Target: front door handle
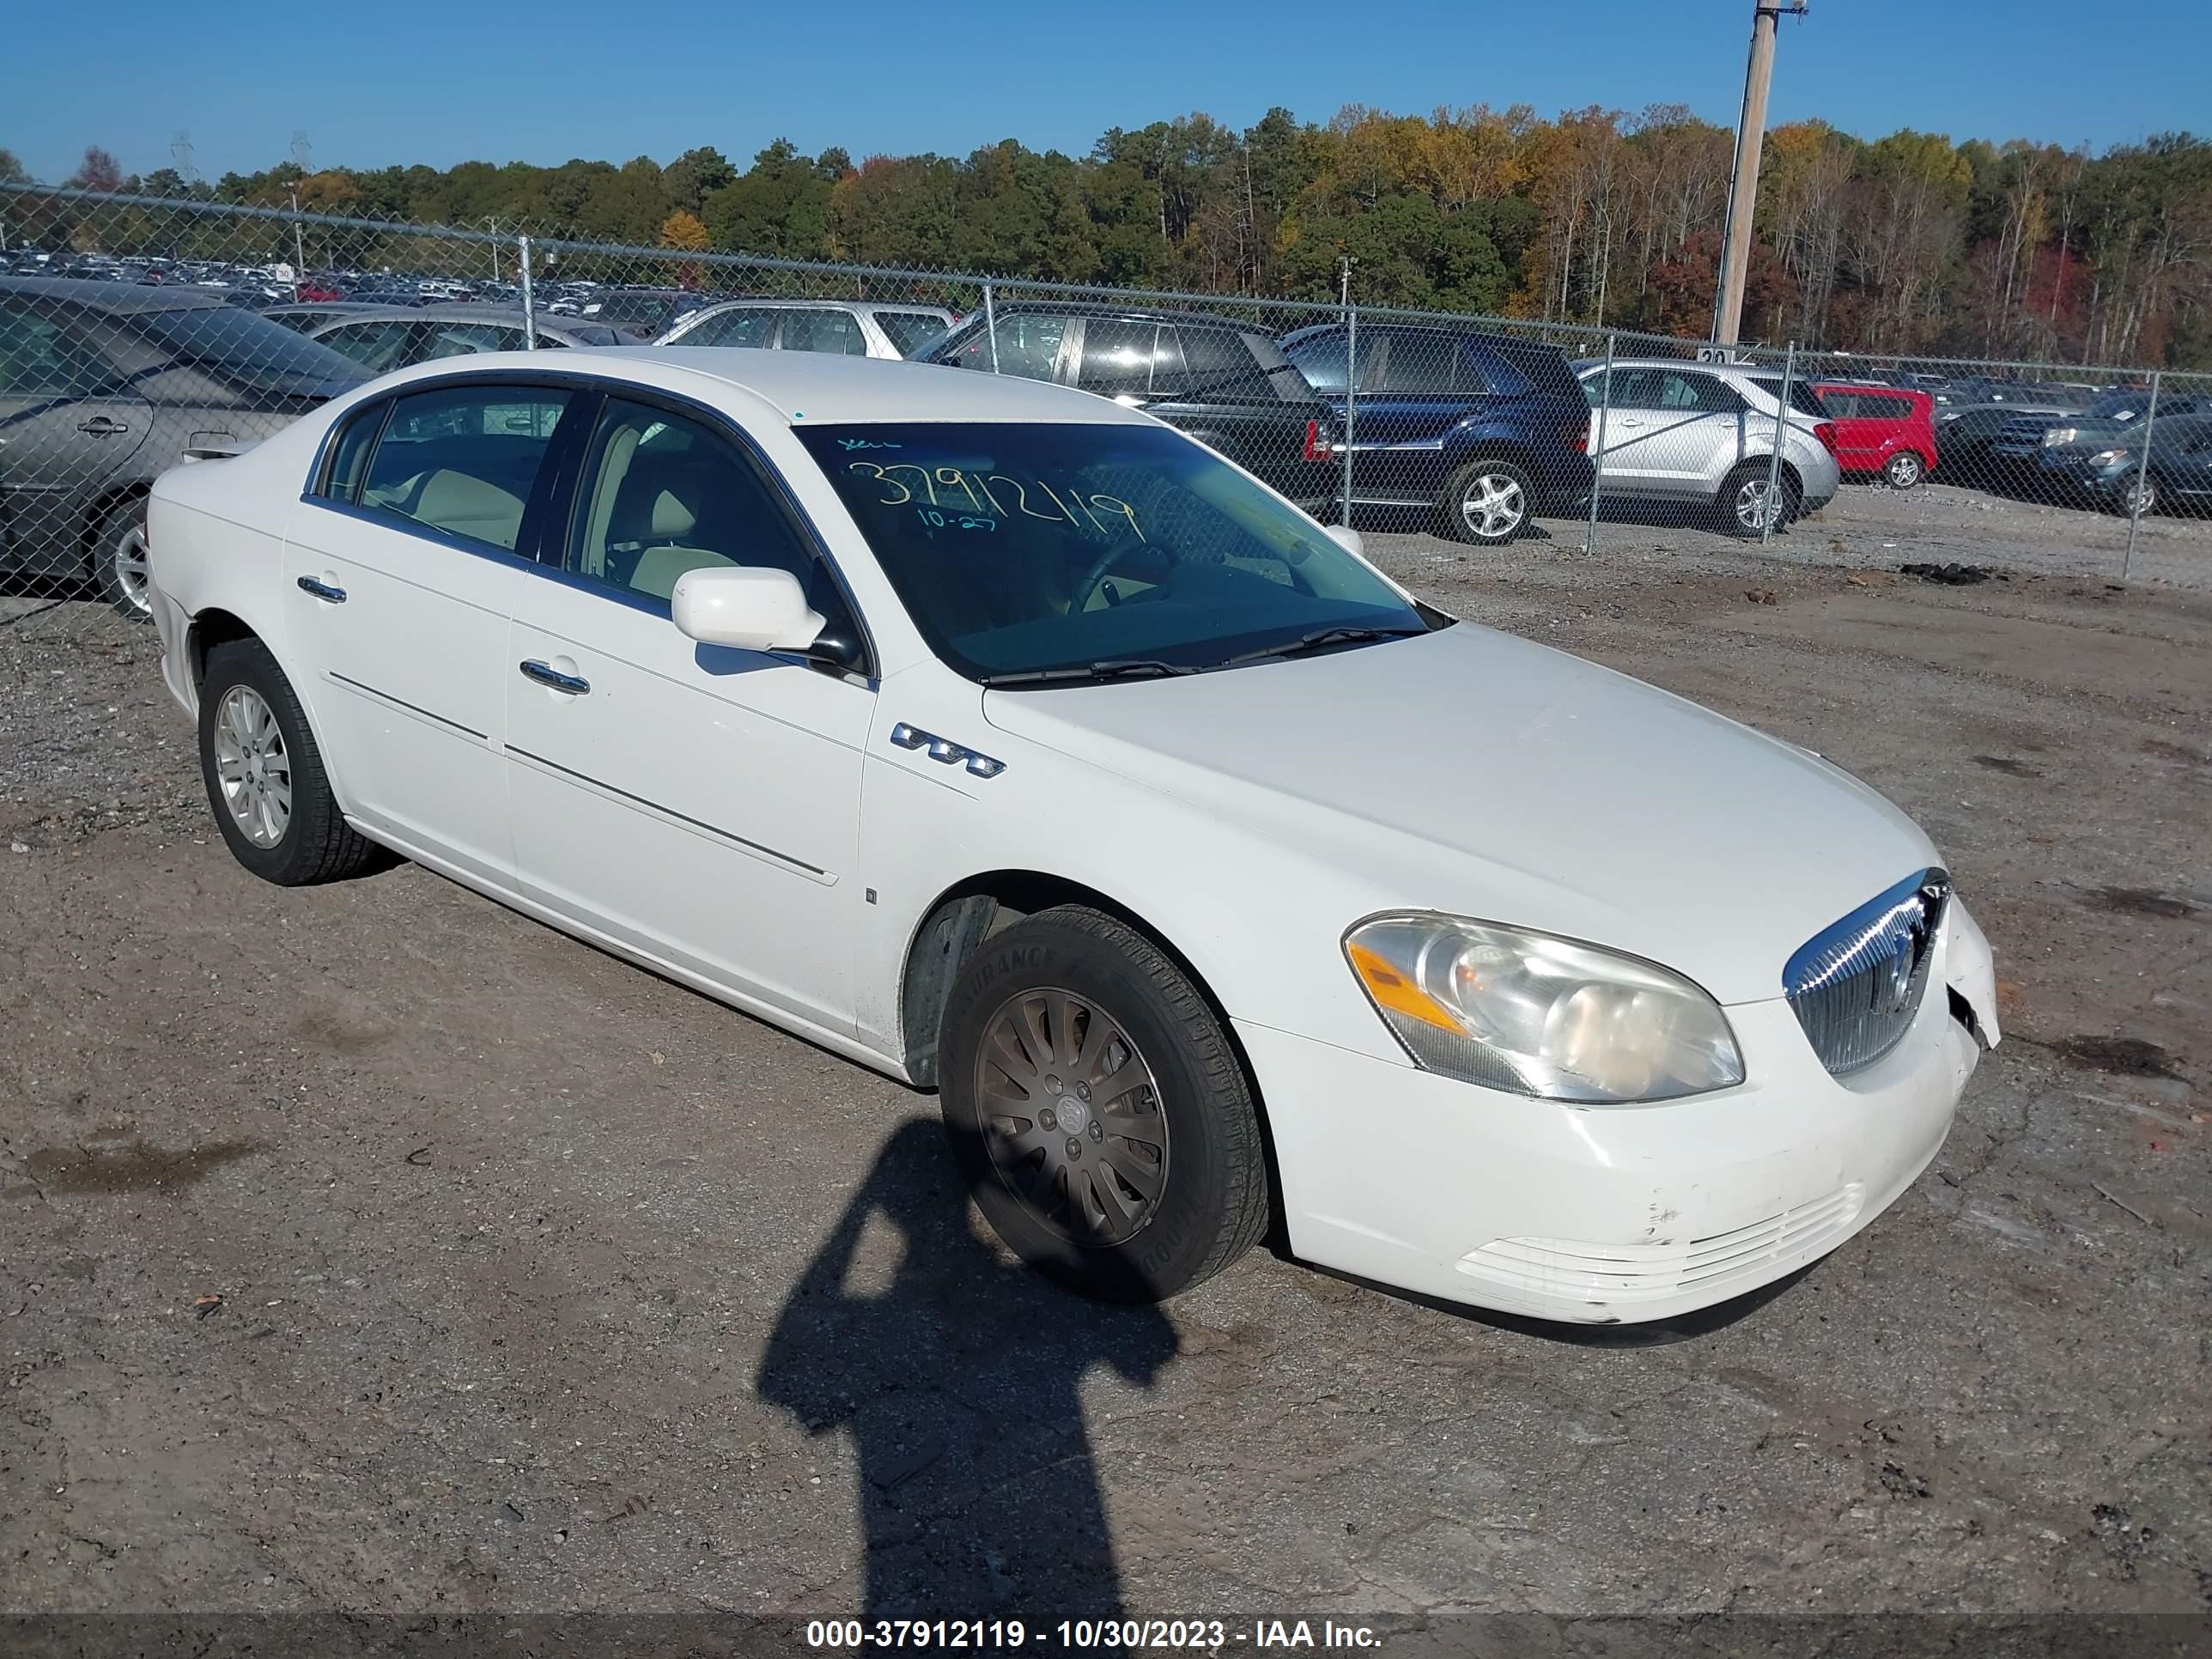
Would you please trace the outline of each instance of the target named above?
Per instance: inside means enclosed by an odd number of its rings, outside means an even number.
[[[343,604],[347,599],[345,589],[328,584],[309,576],[298,577],[296,585],[299,588],[319,599],[333,604]]]
[[[128,433],[129,425],[102,415],[79,423],[77,428],[80,432],[96,436],[111,436]]]
[[[519,665],[522,675],[550,688],[572,695],[586,695],[591,689],[588,681],[581,677],[562,673],[540,660],[523,660]]]

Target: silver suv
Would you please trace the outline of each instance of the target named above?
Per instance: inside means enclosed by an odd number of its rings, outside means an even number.
[[[911,357],[949,331],[956,320],[950,310],[922,305],[805,301],[738,300],[710,306],[678,320],[655,343],[805,350],[892,359]]]
[[[1781,370],[1756,366],[1693,363],[1677,359],[1614,360],[1602,431],[1597,412],[1605,387],[1603,363],[1575,365],[1593,411],[1589,447],[1597,462],[1601,499],[1710,507],[1735,534],[1758,536],[1771,514],[1777,527],[1826,506],[1840,487],[1840,471],[1831,446],[1834,432],[1813,387],[1800,381],[1790,386],[1790,412],[1783,426],[1778,503],[1767,499],[1783,381]]]

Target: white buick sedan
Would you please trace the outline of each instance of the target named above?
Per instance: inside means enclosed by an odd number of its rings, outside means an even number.
[[[1721,1301],[1790,1273],[1866,1227],[1931,1160],[1981,1049],[1998,1040],[1990,951],[1919,828],[1833,764],[1611,672],[1437,611],[1252,477],[1155,419],[1073,390],[933,368],[799,354],[661,348],[436,362],[380,380],[241,455],[173,470],[155,488],[149,538],[167,685],[193,714],[213,816],[246,869],[286,885],[362,872],[385,848],[895,1078],[933,1088],[977,1205],[1009,1245],[1063,1282],[1105,1297],[1165,1297],[1219,1271],[1267,1231],[1305,1261],[1433,1297],[1562,1321],[1647,1321]]]

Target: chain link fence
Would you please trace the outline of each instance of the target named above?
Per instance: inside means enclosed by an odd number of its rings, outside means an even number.
[[[1590,327],[1360,306],[1352,270],[1340,304],[1070,286],[1029,280],[589,243],[510,225],[428,227],[185,200],[0,185],[0,626],[145,613],[144,493],[162,470],[248,445],[373,375],[426,360],[509,349],[561,350],[655,342],[903,357],[1059,380],[1153,411],[1243,465],[1326,520],[1498,548],[1533,534],[1593,556],[1654,521],[1735,537],[1788,558],[1838,557],[1817,523],[1872,527],[1887,562],[1975,563],[2197,585],[2212,582],[2212,375],[2118,368],[1969,362],[1754,347],[1723,354],[1698,342]]]

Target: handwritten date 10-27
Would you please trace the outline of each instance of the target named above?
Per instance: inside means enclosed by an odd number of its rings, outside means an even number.
[[[1029,484],[1005,474],[972,475],[957,467],[927,468],[915,464],[882,465],[869,461],[853,461],[848,469],[877,479],[896,493],[879,498],[881,505],[901,506],[925,500],[927,507],[962,508],[969,513],[1004,520],[1012,517],[991,486],[1002,485],[1012,495],[1018,514],[1053,522],[1067,522],[1079,531],[1111,538],[1119,532],[1108,526],[1114,519],[1122,520],[1140,542],[1146,540],[1133,509],[1127,502],[1111,495],[1068,489],[1064,496],[1040,478]],[[1030,503],[1030,488],[1041,492],[1057,511],[1042,511]],[[905,475],[911,475],[915,483],[905,482]]]

